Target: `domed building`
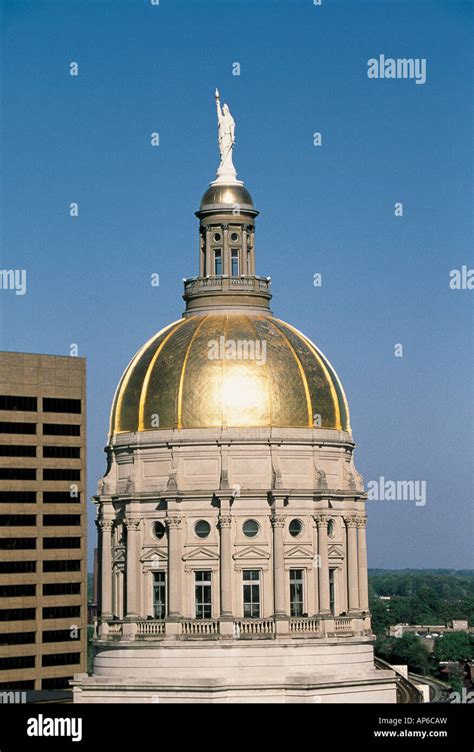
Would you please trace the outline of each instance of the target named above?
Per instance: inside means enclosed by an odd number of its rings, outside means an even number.
[[[155,334],[130,361],[118,385],[111,412],[107,470],[95,498],[99,533],[101,603],[92,677],[75,677],[75,702],[396,702],[395,672],[375,669],[368,602],[365,499],[362,479],[355,468],[348,404],[340,381],[330,362],[306,336],[271,313],[270,278],[255,274],[255,208],[250,193],[237,178],[232,162],[234,140],[233,119],[217,99],[221,160],[217,176],[203,196],[199,210],[199,276],[184,281],[184,316]]]

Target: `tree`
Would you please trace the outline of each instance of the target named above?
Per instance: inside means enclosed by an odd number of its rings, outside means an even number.
[[[420,673],[425,673],[429,665],[429,658],[427,650],[425,646],[420,639],[415,634],[406,632],[401,638],[396,638],[393,640],[391,653],[387,659],[391,664],[407,664],[410,670]]]
[[[434,654],[435,658],[439,661],[451,661],[455,662],[464,661],[471,661],[474,657],[474,643],[469,634],[464,632],[448,632],[436,639]]]

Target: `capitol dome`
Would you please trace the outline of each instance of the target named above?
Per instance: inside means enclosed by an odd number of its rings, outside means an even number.
[[[151,430],[224,427],[277,427],[310,428],[314,426],[349,431],[349,414],[344,392],[335,371],[325,357],[310,340],[290,325],[270,315],[262,315],[243,310],[234,312],[218,312],[190,316],[173,323],[156,334],[139,350],[125,371],[117,389],[112,408],[110,434]]]

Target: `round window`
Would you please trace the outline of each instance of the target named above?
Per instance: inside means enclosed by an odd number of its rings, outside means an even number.
[[[220,242],[221,240],[221,235],[219,233],[215,233],[213,237],[214,242]]]
[[[254,537],[258,534],[259,530],[259,525],[257,521],[253,520],[246,520],[243,525],[243,532],[245,536],[250,537]]]
[[[205,538],[209,536],[211,530],[211,526],[208,522],[204,520],[199,520],[195,525],[194,530],[196,535],[200,538]]]
[[[234,243],[235,242],[239,240],[239,235],[235,232],[231,234],[231,239]]]
[[[333,519],[330,519],[328,522],[328,537],[333,538],[334,538],[335,532],[335,523]]]
[[[155,522],[153,527],[153,531],[154,535],[157,539],[162,539],[165,535],[166,530],[164,525],[160,522]]]
[[[294,537],[298,537],[302,532],[303,528],[303,525],[301,521],[297,519],[293,519],[289,524],[289,529],[290,535]]]

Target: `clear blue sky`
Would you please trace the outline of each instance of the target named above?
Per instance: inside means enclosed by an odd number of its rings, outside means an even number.
[[[247,1],[162,0],[156,8],[147,0],[2,1],[1,49],[1,268],[27,269],[28,292],[23,297],[0,291],[1,349],[66,354],[73,342],[88,362],[89,495],[103,471],[109,408],[117,381],[132,355],[150,335],[182,314],[182,277],[197,274],[197,221],[193,214],[217,166],[214,90],[218,85],[237,122],[236,166],[261,212],[257,229],[257,273],[273,276],[273,311],[312,337],[335,365],[348,394],[357,449],[356,464],[366,479],[427,480],[427,504],[376,502],[369,503],[369,562],[372,567],[472,567],[472,479],[473,400],[472,291],[449,289],[449,270],[473,265],[471,215],[473,170],[471,133],[472,3],[449,0],[324,1],[319,8],[310,0]],[[384,56],[427,58],[427,82],[367,79],[367,59]],[[322,131],[323,146],[314,148],[311,134]],[[404,218],[394,217],[394,203],[404,202]],[[69,76],[70,61],[79,62],[79,77]],[[79,218],[69,217],[68,206],[79,202]],[[160,133],[160,147],[149,146],[152,131]],[[160,288],[149,285],[152,272],[160,273]],[[404,358],[393,357],[396,342],[404,345]],[[312,286],[315,272],[323,273],[322,288]],[[241,63],[241,76],[232,76],[233,62]],[[90,544],[96,539],[91,505]]]

